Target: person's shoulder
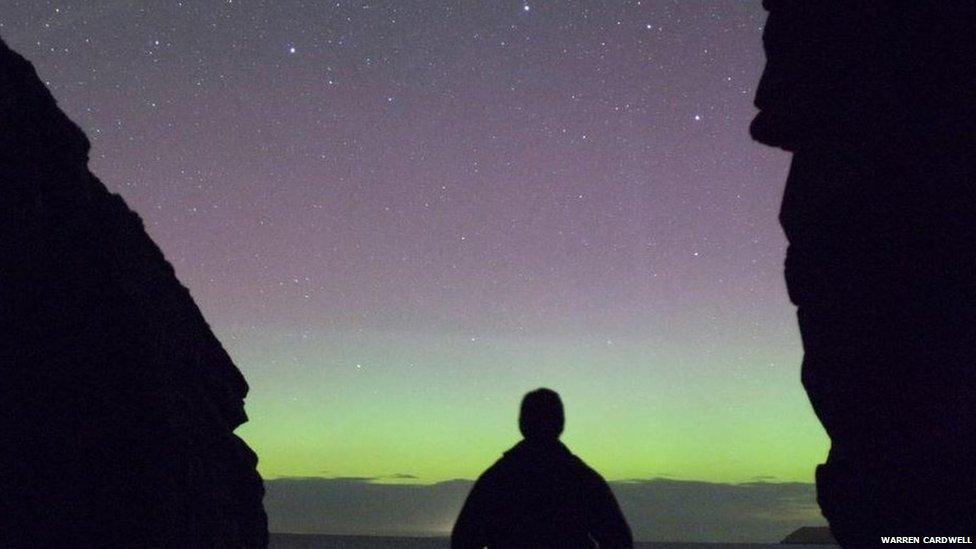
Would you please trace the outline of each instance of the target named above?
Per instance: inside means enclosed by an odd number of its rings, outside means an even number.
[[[476,482],[480,484],[487,484],[496,482],[505,477],[511,468],[511,457],[506,453],[501,456],[480,475]]]
[[[582,478],[591,483],[600,484],[605,484],[606,482],[602,475],[575,454],[569,453],[569,461],[572,465],[574,471],[577,476]]]

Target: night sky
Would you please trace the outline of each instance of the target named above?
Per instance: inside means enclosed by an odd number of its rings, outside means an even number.
[[[800,343],[780,272],[786,243],[776,219],[789,156],[751,142],[747,130],[762,62],[761,35],[765,14],[755,1],[480,2],[428,1],[78,1],[0,0],[0,35],[33,62],[61,105],[92,139],[91,169],[140,215],[252,387],[246,406],[252,421],[238,431],[257,451],[264,476],[365,477],[424,483],[475,477],[518,438],[515,416],[521,394],[540,385],[558,389],[567,405],[567,445],[609,479],[666,477],[728,483],[759,478],[809,482],[828,445],[799,384]]]

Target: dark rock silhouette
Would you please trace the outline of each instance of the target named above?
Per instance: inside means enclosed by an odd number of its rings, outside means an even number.
[[[632,535],[611,490],[603,478],[567,449],[559,440],[564,424],[564,412],[558,394],[548,389],[539,389],[527,394],[522,402],[519,424],[524,439],[507,452],[475,482],[452,531],[451,545],[453,549],[494,548],[560,548],[595,547],[595,541],[602,548],[629,548],[633,546]]]
[[[825,527],[801,527],[791,533],[779,543],[783,544],[816,545],[835,545],[836,541],[831,534],[829,528]]]
[[[0,395],[0,547],[263,547],[268,542],[256,456],[232,431],[244,421],[245,382],[136,215],[87,170],[89,144],[82,131],[62,113],[27,61],[0,43]]]
[[[837,541],[848,547],[880,545],[880,536],[969,535],[976,533],[976,235],[976,89],[974,82],[976,3],[891,1],[813,2],[802,0],[765,0],[769,15],[764,31],[767,64],[755,99],[760,111],[750,129],[755,140],[794,152],[779,219],[789,241],[785,270],[790,299],[796,304],[804,349],[802,380],[814,409],[831,440],[830,454],[817,471],[818,501]]]

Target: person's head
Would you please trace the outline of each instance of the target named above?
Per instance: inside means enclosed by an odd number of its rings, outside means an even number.
[[[563,430],[564,424],[564,412],[562,402],[557,392],[545,388],[540,388],[526,394],[522,401],[519,419],[519,428],[525,439],[535,441],[554,440],[558,439]]]

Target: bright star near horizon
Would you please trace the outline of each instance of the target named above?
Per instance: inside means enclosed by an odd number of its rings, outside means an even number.
[[[296,47],[294,46],[289,46],[288,51],[291,55],[292,54],[296,53]]]
[[[531,7],[527,4],[526,4],[524,5],[523,6],[523,10],[526,11],[530,11]]]

